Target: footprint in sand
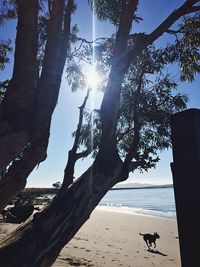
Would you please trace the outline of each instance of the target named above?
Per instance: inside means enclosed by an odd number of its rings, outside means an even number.
[[[87,259],[81,258],[83,259],[71,258],[62,258],[60,259],[66,262],[71,266],[86,266],[88,267],[93,266],[95,265],[89,263],[91,262],[86,260]]]

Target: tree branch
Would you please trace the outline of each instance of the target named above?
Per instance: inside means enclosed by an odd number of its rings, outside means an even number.
[[[78,57],[81,53],[77,55],[77,52],[81,50],[82,51],[81,49],[83,45],[84,44],[88,44],[91,49],[92,49],[92,45],[96,44],[100,45],[101,43],[101,41],[107,40],[111,39],[109,38],[103,37],[95,39],[96,40],[90,41],[89,41],[81,37],[79,37],[75,36],[75,40],[80,42],[79,46],[77,48],[75,47],[71,54],[72,56],[76,56]],[[85,49],[87,51],[85,46],[82,48]]]
[[[119,141],[123,139],[125,135],[132,133],[134,131],[134,127],[130,127],[130,125],[127,130],[125,132],[121,133],[119,133],[119,137],[117,139],[117,143],[119,143]]]
[[[119,106],[121,91],[121,86],[125,72],[121,67],[119,63],[122,57],[126,54],[127,50],[127,45],[130,31],[132,24],[133,19],[137,8],[138,0],[131,0],[127,2],[129,3],[124,3],[124,5],[120,19],[119,25],[116,37],[116,40],[113,53],[112,64],[107,87],[105,92],[101,106],[100,112],[102,124],[102,134],[98,156],[101,158],[101,162],[104,158],[105,167],[107,170],[108,165],[112,166],[108,160],[109,157],[111,161],[114,154],[118,158],[118,154],[116,148],[116,128],[118,117]]]
[[[62,185],[61,190],[66,189],[69,185],[73,183],[74,173],[74,169],[76,161],[81,158],[86,156],[90,153],[89,150],[79,153],[77,153],[80,135],[81,133],[81,129],[83,121],[83,114],[89,95],[90,91],[89,88],[82,104],[79,108],[80,109],[79,114],[79,119],[75,136],[74,143],[72,148],[69,152],[68,155],[68,159],[66,167],[64,171],[64,177]]]
[[[32,126],[33,116],[32,109],[35,103],[36,99],[35,81],[37,74],[37,34],[38,28],[37,24],[38,6],[38,0],[32,0],[28,1],[24,0],[17,0],[18,13],[17,32],[15,48],[14,63],[13,75],[0,107],[0,145],[1,149],[0,158],[0,170],[4,169],[15,157],[23,148],[31,137],[32,133]]]
[[[182,28],[183,27],[179,28],[181,29],[175,30],[170,29],[166,31],[166,33],[173,34],[183,33]]]
[[[132,24],[133,19],[136,11],[137,10],[138,0],[131,0],[127,2],[129,3],[124,3],[123,6],[120,19],[119,26],[116,37],[116,42],[115,44],[113,58],[116,54],[117,60],[125,53],[126,53],[127,47],[127,43],[129,36],[130,31]]]
[[[88,90],[86,95],[82,104],[79,108],[80,110],[79,117],[79,121],[77,127],[76,134],[73,147],[72,149],[73,151],[77,151],[78,147],[78,143],[80,136],[81,130],[83,119],[83,112],[84,110],[89,96],[90,90]]]
[[[7,172],[4,178],[0,183],[0,211],[15,197],[17,193],[23,189],[25,188],[27,178],[29,175],[33,170],[38,163],[44,160],[45,160],[48,143],[49,136],[50,122],[49,125],[44,134],[37,142],[28,145],[30,146],[26,148],[19,160],[15,160],[10,167]]]
[[[60,86],[62,75],[66,60],[68,51],[70,46],[70,40],[71,20],[71,15],[73,11],[74,7],[74,0],[68,0],[68,2],[65,8],[64,15],[64,22],[63,31],[61,39],[61,45],[59,57],[58,62],[58,66],[57,75],[54,93],[53,96],[51,106],[52,114],[58,99],[58,97]]]
[[[86,157],[91,153],[89,149],[86,150],[79,153],[76,153],[76,158],[78,161],[78,159]]]
[[[4,180],[7,189],[6,194],[0,196],[6,201],[24,187],[26,183],[26,180],[29,174],[40,161],[45,158],[49,135],[47,135],[47,129],[49,129],[51,121],[51,117],[57,101],[64,65],[65,63],[67,50],[69,45],[70,23],[71,14],[73,7],[73,0],[69,0],[65,12],[66,17],[64,29],[63,26],[63,15],[65,0],[53,0],[48,30],[47,41],[42,71],[37,87],[35,91],[38,97],[37,102],[34,98],[34,106],[30,110],[33,117],[32,120],[25,112],[24,116],[29,120],[27,125],[31,124],[32,130],[32,137],[31,142],[26,138],[26,132],[19,133],[16,134],[11,131],[11,135],[14,140],[15,137],[15,142],[18,146],[17,153],[13,153],[13,148],[15,144],[9,140],[9,147],[2,144],[2,152],[4,148],[12,152],[12,157],[16,157],[27,145],[28,140],[30,144],[30,152],[27,151],[19,161],[14,162],[12,166]],[[26,3],[33,2],[33,0],[29,1],[19,0],[20,3]],[[21,126],[19,118],[14,123]],[[5,189],[4,185],[0,184],[0,190],[4,188]],[[23,78],[27,80],[27,75],[23,74]],[[3,154],[2,158],[7,160],[4,153]],[[23,83],[28,85],[29,81],[28,81]],[[30,47],[26,44],[26,49]],[[29,13],[31,12],[31,8],[29,8]],[[34,81],[34,85],[37,78],[37,76]],[[16,185],[14,189],[12,184]],[[27,35],[24,33],[23,38]],[[20,133],[23,137],[19,136]]]
[[[82,43],[91,44],[97,43],[100,44],[101,42],[100,41],[108,40],[111,38],[105,37],[100,37],[92,41],[89,41],[84,38],[80,37],[75,36],[77,37],[74,38],[78,41],[81,41]]]
[[[177,9],[172,12],[153,32],[148,35],[144,34],[143,38],[139,38],[135,45],[133,49],[131,49],[123,59],[122,64],[125,69],[129,69],[128,68],[130,65],[136,58],[146,47],[150,45],[162,35],[168,31],[169,29],[178,19],[187,14],[189,14],[200,10],[200,6],[193,6],[196,4],[200,2],[199,0],[186,0],[184,4]]]
[[[52,9],[48,27],[47,40],[43,62],[43,66],[40,78],[38,84],[38,108],[37,125],[36,129],[39,134],[45,127],[45,121],[50,118],[54,110],[57,101],[63,70],[66,58],[66,54],[64,50],[69,44],[66,37],[64,36],[69,36],[70,32],[70,17],[68,22],[69,24],[66,29],[67,32],[63,33],[63,20],[65,8],[65,0],[53,0],[52,5]],[[71,15],[72,10],[68,9]],[[67,4],[71,3],[71,0]],[[65,47],[63,46],[65,41]]]
[[[198,10],[200,10],[200,7],[195,6],[195,8],[193,5],[199,2],[200,2],[199,0],[187,0],[185,3],[176,10],[169,15],[154,31],[150,34],[148,38],[150,42],[151,43],[157,39],[164,33],[180,18],[184,15],[195,12]]]
[[[125,158],[124,163],[123,171],[123,175],[122,176],[124,180],[125,176],[127,178],[129,173],[130,167],[132,160],[137,154],[139,146],[140,138],[140,132],[141,126],[139,118],[139,110],[138,112],[140,96],[142,87],[142,83],[144,75],[145,74],[144,71],[141,71],[141,73],[139,77],[139,80],[137,88],[136,93],[135,101],[133,109],[134,125],[134,135],[132,143],[130,146],[130,149]]]

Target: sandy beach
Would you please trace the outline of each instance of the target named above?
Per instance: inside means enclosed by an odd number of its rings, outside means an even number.
[[[126,214],[117,212],[101,210],[101,208],[97,208],[93,213],[90,218],[71,241],[64,247],[55,263],[53,265],[54,267],[69,266],[75,266],[118,267],[146,267],[150,266],[175,267],[180,267],[179,242],[178,240],[177,225],[175,220],[132,214]],[[160,234],[160,239],[156,241],[157,247],[151,251],[148,250],[146,245],[139,233],[152,233],[156,231]],[[17,227],[15,225],[0,223],[0,239],[6,236],[12,230]]]

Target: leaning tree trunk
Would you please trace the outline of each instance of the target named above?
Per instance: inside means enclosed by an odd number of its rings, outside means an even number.
[[[99,153],[95,162],[92,167],[67,189],[61,191],[57,198],[54,199],[53,203],[42,212],[34,215],[33,219],[27,222],[21,227],[9,238],[4,242],[0,252],[1,261],[0,266],[5,267],[12,267],[25,266],[29,267],[50,266],[54,262],[63,246],[70,240],[88,218],[101,199],[111,187],[122,179],[123,164],[118,155],[114,136],[118,117],[118,106],[120,98],[121,84],[125,70],[117,67],[120,59],[124,54],[133,15],[125,6],[123,17],[122,15],[120,25],[126,27],[126,37],[123,34],[121,26],[117,36],[116,48],[117,52],[114,57],[115,61],[109,79],[110,81],[107,88],[101,108],[101,116],[103,127],[103,131]],[[131,13],[127,25],[124,19],[127,13]],[[42,118],[46,116],[46,110],[40,114]],[[46,107],[43,102],[39,102],[39,107]],[[115,74],[119,74],[117,81],[114,78]],[[136,6],[134,5],[132,6],[133,12]],[[13,255],[8,259],[7,255]],[[41,81],[44,76],[41,74]],[[48,68],[48,65],[43,64]],[[122,51],[119,55],[120,49]],[[107,117],[108,114],[112,115]]]
[[[32,0],[28,1],[24,0],[17,0],[18,12],[18,17],[17,30],[13,75],[0,108],[0,147],[1,151],[0,156],[0,170],[5,169],[14,158],[22,151],[26,144],[30,141],[32,129],[32,122],[34,111],[34,102],[36,97],[35,82],[37,75],[37,38],[38,26],[37,22],[38,8],[38,0]]]
[[[91,167],[76,181],[66,190],[56,197],[50,205],[41,212],[36,213],[33,217],[23,225],[19,227],[13,235],[3,242],[2,246],[0,249],[0,267],[17,267],[21,266],[26,267],[44,267],[51,266],[56,259],[64,245],[69,242],[76,233],[89,217],[91,213],[105,194],[112,186],[118,182],[121,175],[122,167],[122,163],[119,158],[115,163],[115,168],[110,172],[110,176],[106,176],[100,172],[97,162]]]
[[[37,142],[32,143],[24,152],[20,160],[16,160],[9,169],[7,173],[6,172],[6,177],[1,181],[0,182],[0,211],[4,209],[10,201],[12,201],[18,192],[22,191],[25,187],[27,178],[32,171],[38,163],[39,162],[43,161],[46,157],[46,153],[48,145],[50,126],[50,121],[49,124],[46,130],[46,131]]]
[[[50,266],[55,260],[63,246],[70,240],[88,218],[95,207],[108,190],[115,184],[123,179],[123,165],[117,153],[114,140],[116,125],[118,117],[118,104],[120,99],[121,85],[123,75],[133,61],[147,46],[151,44],[157,39],[179,18],[183,15],[194,11],[193,5],[198,1],[192,0],[187,0],[180,8],[175,11],[158,27],[149,35],[144,35],[142,39],[137,41],[133,49],[126,53],[125,49],[132,17],[128,16],[128,24],[126,24],[124,18],[129,14],[128,9],[132,15],[136,6],[132,3],[136,3],[139,1],[130,1],[130,9],[125,8],[120,19],[121,33],[117,32],[116,51],[114,58],[113,72],[111,70],[108,85],[101,108],[101,117],[103,126],[103,130],[100,148],[96,161],[91,168],[87,171],[75,182],[67,189],[63,190],[54,200],[49,206],[40,213],[35,214],[33,218],[20,227],[11,237],[4,241],[0,250],[0,267],[31,267]],[[47,110],[53,111],[58,92],[57,89],[55,95],[53,90],[48,90],[48,86],[41,79],[39,84],[45,90],[40,90],[44,97],[49,96],[47,99],[39,98],[38,105],[40,109],[38,128],[44,128],[41,124],[44,118],[51,117]],[[46,64],[41,76],[47,81],[48,76],[44,69],[53,71],[50,65]],[[50,85],[57,87],[61,81],[60,77],[56,77],[56,82],[49,79]],[[53,3],[63,3],[63,1],[58,1],[54,0]],[[117,79],[114,78],[114,74],[119,75]],[[48,98],[52,104],[46,102]],[[53,34],[52,39],[57,40]],[[126,37],[122,34],[126,32]],[[122,48],[122,53],[118,53]],[[48,94],[44,93],[48,91]]]
[[[38,164],[45,159],[48,143],[51,120],[51,118],[57,102],[61,80],[69,46],[70,29],[71,21],[71,15],[74,4],[74,0],[69,0],[65,6],[65,0],[53,0],[52,5],[51,16],[49,21],[46,47],[41,74],[37,82],[37,86],[34,78],[35,91],[30,88],[29,74],[27,83],[27,69],[34,69],[29,66],[33,60],[29,60],[30,56],[28,58],[26,51],[24,61],[28,59],[27,64],[20,64],[20,58],[18,54],[25,50],[30,50],[26,48],[27,43],[32,47],[30,43],[22,38],[25,35],[24,30],[23,19],[33,19],[29,14],[31,9],[25,14],[23,8],[25,4],[29,6],[25,0],[19,0],[19,10],[23,9],[22,15],[19,13],[18,29],[16,42],[15,63],[15,67],[13,73],[12,85],[15,92],[15,79],[18,85],[16,94],[22,91],[23,98],[18,99],[19,97],[12,93],[11,86],[6,94],[3,106],[5,110],[10,109],[14,115],[10,116],[16,127],[23,128],[19,133],[17,130],[10,129],[9,140],[6,136],[5,142],[1,144],[1,138],[3,134],[3,125],[1,121],[1,117],[5,120],[7,119],[6,114],[2,115],[0,110],[0,144],[1,149],[0,158],[0,167],[6,167],[10,160],[14,160],[5,176],[3,181],[0,182],[0,211],[13,199],[15,195],[25,187],[27,178],[34,168]],[[28,111],[23,109],[23,113],[21,110],[24,105],[28,105]],[[19,153],[23,154],[16,161],[15,158]],[[13,100],[15,103],[15,98],[18,100],[16,105],[11,105]],[[5,123],[7,128],[9,128],[9,119]],[[27,93],[31,101],[31,107],[29,104]],[[37,3],[37,0],[31,0],[30,3]],[[32,27],[37,29],[37,22]],[[28,127],[30,134],[27,134],[26,127]],[[12,154],[12,158],[8,158],[8,154]],[[36,22],[37,20],[37,14],[34,13]],[[25,137],[22,141],[20,136]],[[18,108],[22,113],[17,112]],[[30,29],[26,27],[26,31]],[[23,41],[19,42],[22,39]]]

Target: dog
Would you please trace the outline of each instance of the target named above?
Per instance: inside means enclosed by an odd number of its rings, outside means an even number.
[[[143,235],[143,238],[146,243],[149,250],[150,250],[150,249],[152,245],[153,242],[154,244],[154,249],[156,246],[156,239],[159,239],[160,237],[157,232],[153,232],[155,233],[153,235],[148,233],[144,234],[139,233],[142,237]]]

